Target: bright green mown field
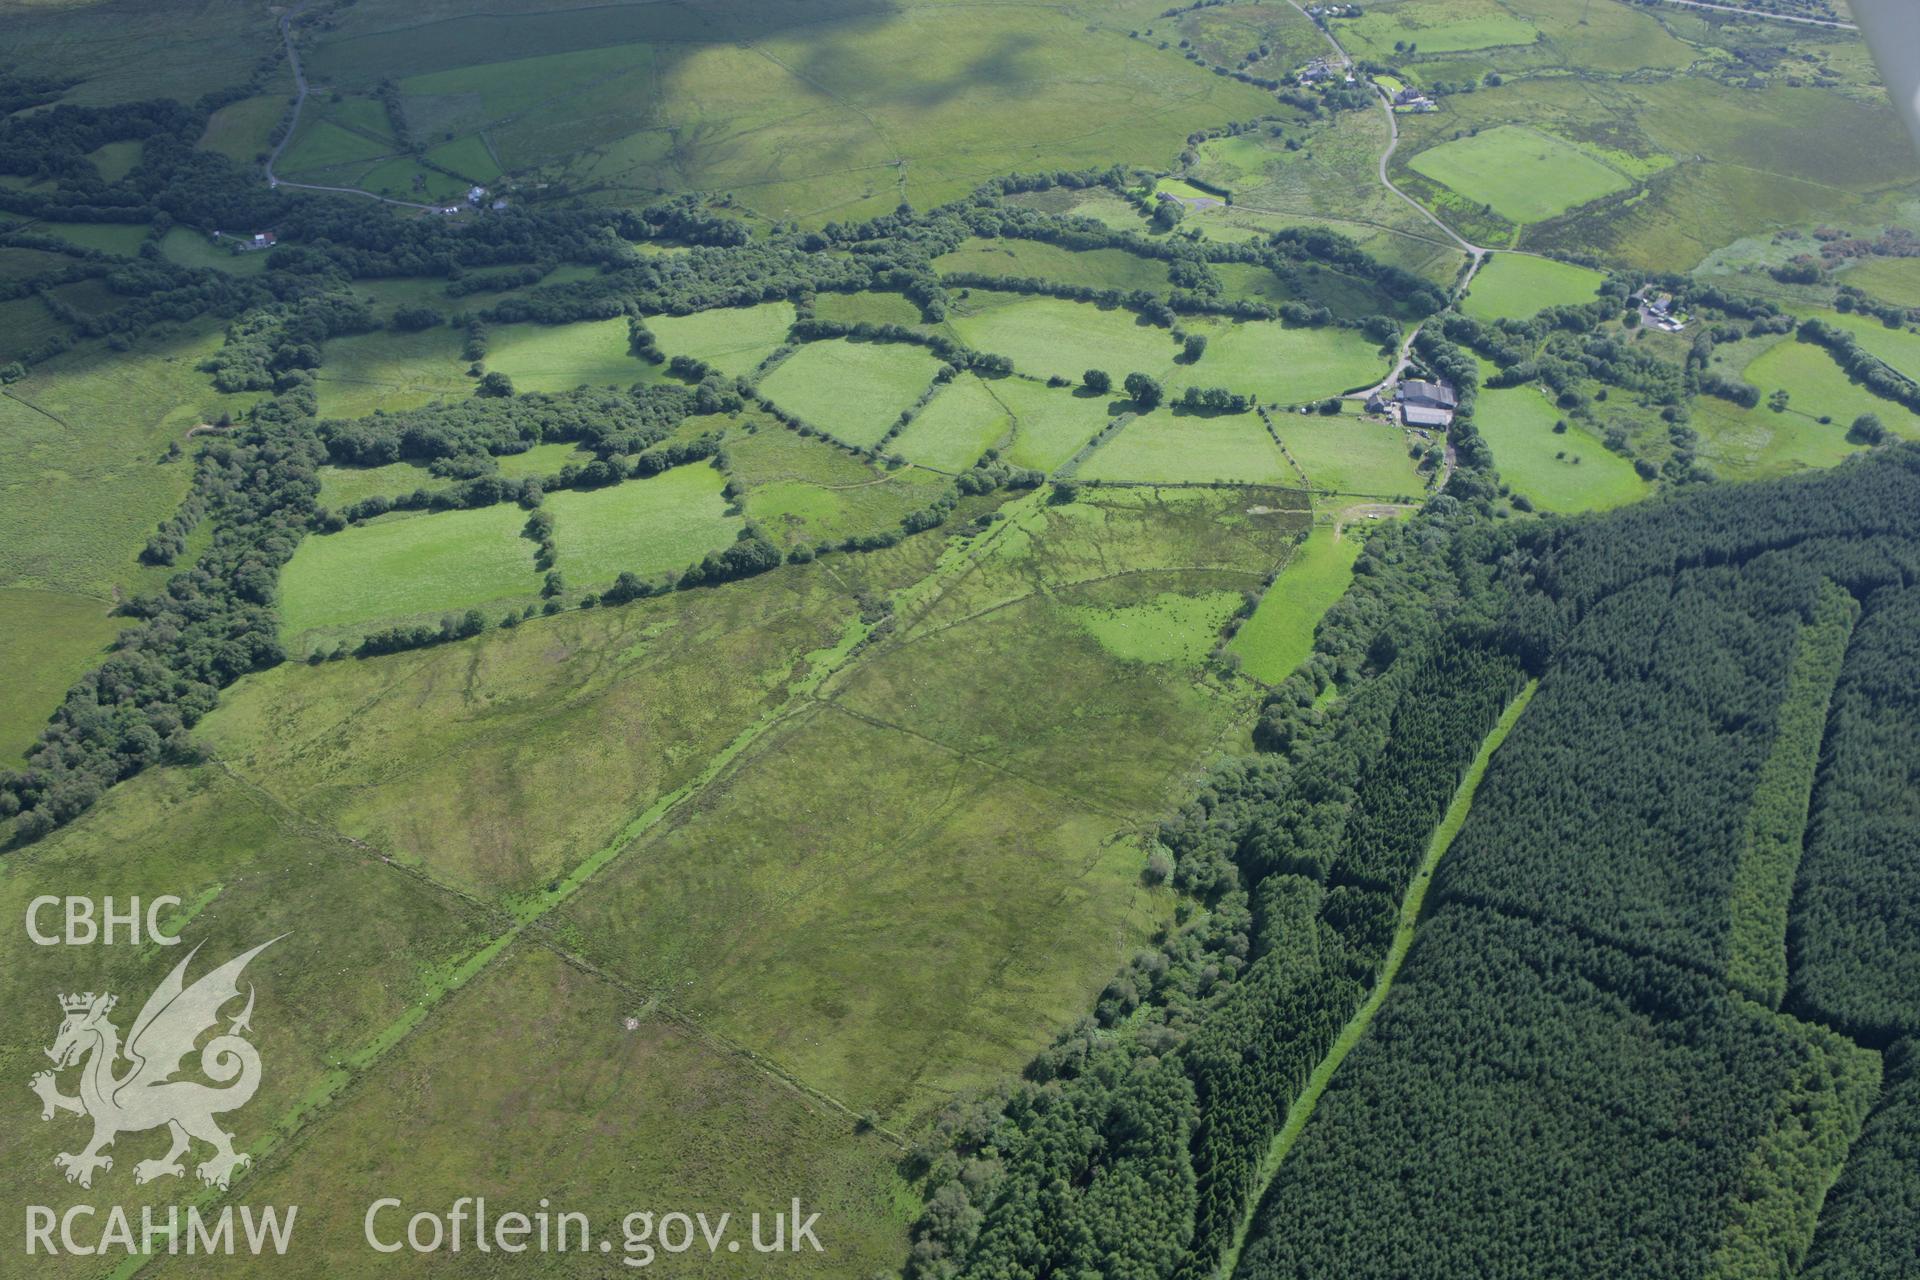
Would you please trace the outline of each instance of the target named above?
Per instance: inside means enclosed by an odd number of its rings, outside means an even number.
[[[851,293],[824,292],[817,295],[815,301],[815,316],[822,320],[852,325],[860,323],[922,326],[923,316],[919,306],[902,294],[873,291],[859,291]]]
[[[1050,388],[1038,383],[1013,377],[991,383],[993,392],[1012,412],[1016,422],[1013,442],[1005,454],[1014,465],[1052,471],[1063,465],[1109,424],[1115,399],[1107,395],[1094,395],[1075,389]]]
[[[605,320],[559,325],[516,324],[495,326],[489,335],[487,369],[508,374],[517,391],[563,391],[586,385],[610,385],[623,388],[657,378],[656,367],[630,353],[627,321],[623,316]]]
[[[876,444],[895,423],[899,415],[928,388],[940,364],[924,349],[912,344],[865,342],[836,339],[806,344],[770,372],[760,383],[760,391],[771,401],[815,427],[853,446],[864,447]]]
[[[1117,387],[1129,371],[1165,377],[1179,351],[1168,331],[1145,322],[1129,311],[1040,296],[1025,296],[974,288],[963,299],[958,292],[947,322],[958,338],[974,349],[1010,357],[1017,371],[1037,377],[1062,376],[1077,382],[1085,371],[1098,368],[1110,372]]]
[[[570,586],[592,588],[607,585],[624,570],[647,578],[682,569],[734,541],[744,522],[729,513],[722,495],[727,477],[712,466],[696,464],[601,489],[560,491],[546,496],[545,505],[554,515],[558,565]]]
[[[542,583],[534,565],[534,544],[520,535],[527,513],[513,503],[486,508],[397,517],[303,540],[282,573],[280,603],[283,634],[291,639],[308,633],[490,605],[534,595]]]
[[[1224,482],[1282,485],[1298,481],[1258,417],[1251,413],[1217,416],[1177,412],[1164,407],[1134,418],[1091,454],[1074,473],[1081,479],[1170,483],[1205,483]]]
[[[1540,391],[1530,386],[1481,391],[1475,407],[1474,424],[1492,451],[1494,464],[1504,482],[1541,508],[1566,513],[1605,509],[1638,500],[1652,490],[1637,474],[1630,461],[1606,449],[1601,441],[1571,422],[1566,433],[1554,433],[1553,426],[1560,416]]]
[[[1409,437],[1396,426],[1337,416],[1275,414],[1273,421],[1281,440],[1314,489],[1370,497],[1418,496],[1425,487],[1409,451]]]
[[[1890,328],[1877,319],[1856,314],[1821,312],[1818,316],[1828,324],[1848,331],[1856,337],[1861,347],[1894,369],[1910,378],[1920,378],[1920,334],[1906,327]]]
[[[1072,250],[1038,240],[972,238],[934,261],[935,270],[943,274],[972,274],[1042,279],[1069,285],[1128,291],[1137,290],[1164,293],[1169,285],[1166,263],[1118,249]]]
[[[964,471],[1005,436],[1010,420],[1008,408],[997,398],[994,389],[970,373],[961,375],[937,394],[893,443],[892,451],[914,463],[951,472]]]
[[[1540,222],[1610,193],[1628,189],[1630,180],[1569,142],[1519,125],[1504,125],[1467,137],[1454,139],[1414,155],[1408,163],[1417,172],[1447,186],[1469,200],[1489,204],[1498,213],[1517,223]]]
[[[1578,304],[1594,301],[1597,289],[1604,279],[1602,273],[1573,265],[1522,254],[1502,253],[1493,255],[1474,278],[1462,310],[1475,318],[1490,320],[1506,317],[1526,318],[1549,306]]]
[[[1352,579],[1352,568],[1363,542],[1351,529],[1337,534],[1331,524],[1316,524],[1272,585],[1268,587],[1253,615],[1242,626],[1229,646],[1249,675],[1268,683],[1279,683],[1309,656],[1317,623],[1328,607],[1344,593]]]
[[[1913,414],[1895,402],[1881,398],[1850,380],[1825,349],[1812,343],[1789,340],[1777,344],[1749,364],[1741,376],[1761,389],[1763,400],[1776,390],[1788,391],[1789,411],[1815,417],[1830,416],[1842,434],[1857,415],[1875,413],[1895,433],[1911,437],[1920,427]],[[1894,334],[1889,336],[1897,342],[1903,335]]]
[[[796,317],[792,303],[780,301],[742,308],[715,309],[682,316],[654,316],[646,319],[661,351],[669,356],[683,355],[704,361],[728,376],[746,375],[783,342]]]
[[[1355,330],[1334,327],[1288,327],[1274,320],[1238,323],[1188,324],[1190,331],[1208,335],[1208,347],[1199,362],[1174,368],[1166,384],[1176,392],[1190,385],[1203,387],[1222,386],[1268,404],[1296,404],[1364,388],[1378,381],[1387,372],[1390,360]]]

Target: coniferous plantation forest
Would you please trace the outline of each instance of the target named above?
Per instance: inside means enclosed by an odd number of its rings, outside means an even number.
[[[812,1276],[872,1280],[1909,1280],[1920,1275],[1920,159],[1842,0],[1200,0],[488,0],[0,0],[0,1276]]]

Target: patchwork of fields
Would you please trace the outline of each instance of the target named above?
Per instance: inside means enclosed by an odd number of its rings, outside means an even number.
[[[392,0],[297,6],[0,3],[13,66],[0,88],[0,915],[47,895],[177,897],[170,924],[222,959],[272,937],[242,1026],[271,1068],[233,1126],[250,1161],[223,1187],[153,1175],[144,1146],[62,1181],[79,1118],[16,1108],[0,1128],[0,1217],[38,1205],[300,1203],[296,1276],[363,1272],[362,1214],[382,1194],[438,1210],[463,1195],[587,1214],[610,1247],[547,1259],[554,1274],[602,1274],[632,1209],[819,1214],[823,1252],[786,1259],[804,1275],[1282,1277],[1904,1275],[1920,1077],[1920,867],[1912,786],[1920,473],[1920,181],[1855,34],[1615,0],[1387,0],[1313,20],[1293,4],[1112,2]],[[155,949],[21,947],[0,964],[0,1073],[21,1084],[46,1068],[52,990],[112,992],[128,1016],[157,980]],[[1463,394],[1450,435],[1360,407],[1385,377],[1450,377]],[[1307,60],[1343,53],[1437,105],[1394,113],[1364,80],[1302,84]],[[279,175],[442,205],[491,189],[459,216],[269,186],[262,164]],[[35,1274],[143,1276],[154,1261],[61,1250]],[[1639,323],[1639,289],[1673,293],[1684,332]],[[277,248],[234,255],[211,232],[271,227]],[[762,1275],[756,1252],[719,1250],[715,1275]],[[309,82],[296,124],[281,22]],[[407,1254],[395,1274],[476,1264]]]

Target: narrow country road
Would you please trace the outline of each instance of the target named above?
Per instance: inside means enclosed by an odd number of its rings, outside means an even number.
[[[1766,20],[1780,21],[1840,30],[1858,31],[1858,27],[1852,23],[1836,20],[1813,18],[1794,15],[1780,14],[1696,0],[1662,0],[1662,2],[1693,8],[1713,11]]]
[[[392,198],[358,188],[302,183],[279,178],[275,173],[275,166],[295,133],[309,90],[291,32],[291,24],[304,8],[304,4],[290,10],[279,19],[279,26],[296,87],[292,116],[285,132],[269,156],[265,166],[266,177],[270,186],[355,195],[402,207],[431,212],[435,206]]]
[[[1468,241],[1431,210],[1394,184],[1389,176],[1388,167],[1401,139],[1391,101],[1379,86],[1372,85],[1389,124],[1390,141],[1377,162],[1377,175],[1381,185],[1415,210],[1469,257],[1468,266],[1450,290],[1449,297],[1456,301],[1462,296],[1491,251]],[[1397,382],[1410,364],[1412,348],[1423,326],[1416,326],[1403,340],[1395,363],[1385,378],[1371,387],[1349,394],[1346,399],[1365,401],[1384,393]],[[1316,22],[1343,67],[1353,67],[1353,60],[1328,27]],[[1312,22],[1298,0],[1288,0],[1289,4]]]

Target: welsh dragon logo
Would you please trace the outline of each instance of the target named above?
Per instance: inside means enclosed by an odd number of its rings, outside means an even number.
[[[255,999],[249,985],[245,1008],[198,1051],[199,1072],[215,1084],[176,1078],[201,1036],[220,1021],[220,1009],[239,996],[238,979],[248,963],[277,938],[248,951],[186,986],[183,976],[198,947],[184,958],[143,1004],[122,1047],[119,1031],[109,1017],[118,1000],[111,994],[62,995],[60,1002],[65,1016],[53,1045],[45,1051],[56,1067],[33,1075],[30,1086],[43,1102],[43,1121],[62,1111],[90,1117],[95,1125],[92,1141],[79,1154],[61,1153],[53,1159],[69,1181],[90,1188],[95,1170],[112,1170],[112,1158],[102,1153],[121,1134],[167,1126],[172,1145],[162,1158],[138,1161],[133,1172],[136,1184],[185,1173],[180,1160],[196,1139],[213,1147],[213,1154],[195,1167],[201,1181],[225,1189],[235,1171],[250,1163],[250,1157],[233,1149],[232,1138],[213,1118],[243,1106],[256,1094],[262,1072],[258,1051],[246,1038]],[[55,1074],[82,1063],[77,1098],[60,1093]],[[122,1056],[131,1064],[121,1075],[115,1071]]]

